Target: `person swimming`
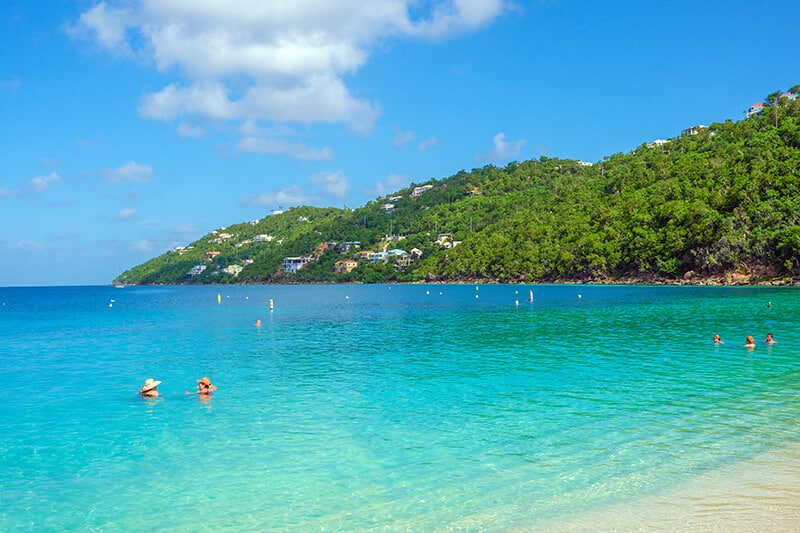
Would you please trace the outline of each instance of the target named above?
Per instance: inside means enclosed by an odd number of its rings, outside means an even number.
[[[777,340],[776,342],[772,333],[768,333],[765,338],[764,342],[769,345],[776,344],[777,342]]]
[[[713,342],[716,344],[724,344],[724,342],[722,340],[720,335],[719,334],[715,334],[713,337]]]
[[[745,347],[752,348],[756,346],[754,337],[752,336],[747,336],[746,338]]]
[[[152,378],[148,378],[140,389],[139,393],[142,397],[149,398],[155,398],[159,396],[159,392],[157,390],[157,386],[161,384],[162,382]]]
[[[217,389],[216,385],[212,385],[208,377],[204,377],[198,380],[198,394],[205,396],[210,396],[211,392]]]

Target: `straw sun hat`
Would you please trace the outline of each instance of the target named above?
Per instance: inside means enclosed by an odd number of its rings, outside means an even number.
[[[204,377],[198,380],[198,384],[202,383],[208,386],[208,391],[212,391],[217,389],[217,387],[211,384],[210,380],[208,377]]]
[[[144,383],[144,384],[140,390],[140,393],[144,393],[152,390],[162,383],[161,381],[155,380],[152,378],[148,378]]]

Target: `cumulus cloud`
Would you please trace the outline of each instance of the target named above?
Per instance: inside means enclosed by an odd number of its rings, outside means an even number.
[[[310,177],[310,182],[320,188],[326,196],[331,196],[337,198],[346,198],[350,187],[348,179],[342,171],[336,171],[334,172],[324,172],[316,174]]]
[[[116,214],[115,220],[122,221],[129,220],[135,218],[137,213],[136,209],[132,208],[123,208]]]
[[[422,153],[426,152],[439,144],[438,138],[432,136],[425,139],[420,142],[417,148],[418,152]]]
[[[204,128],[199,127],[184,123],[180,123],[177,127],[176,130],[179,136],[185,138],[200,138],[204,136],[206,132]]]
[[[191,223],[181,224],[174,228],[174,232],[180,234],[194,234],[198,233],[198,229],[195,225]]]
[[[241,151],[268,154],[285,154],[297,159],[312,160],[330,160],[333,156],[333,152],[329,147],[317,148],[309,147],[301,143],[291,142],[280,139],[259,137],[245,137],[238,142],[237,146]]]
[[[411,131],[402,131],[398,132],[394,135],[392,143],[396,146],[402,146],[411,142],[415,139],[415,134]]]
[[[410,179],[397,174],[391,174],[384,180],[379,181],[364,190],[364,192],[369,195],[373,195],[379,197],[384,196],[387,194],[392,193],[409,185]]]
[[[154,244],[150,240],[145,239],[134,242],[131,247],[131,251],[136,252],[141,252],[148,253],[152,252],[155,248]]]
[[[47,250],[46,246],[42,243],[38,241],[30,240],[21,240],[16,242],[13,246],[15,250],[25,253],[36,252],[41,252]]]
[[[154,64],[159,70],[177,77],[163,88],[143,96],[139,109],[143,116],[161,120],[195,117],[230,120],[263,120],[280,123],[341,123],[364,135],[370,131],[380,113],[379,103],[354,95],[343,80],[367,64],[371,49],[387,39],[442,39],[475,30],[492,22],[512,7],[508,0],[434,0],[422,3],[417,0],[301,0],[286,2],[251,0],[206,0],[190,2],[175,0],[105,0],[86,11],[70,29],[73,35],[87,37],[114,53],[131,53]]]
[[[107,169],[102,172],[107,178],[109,183],[120,183],[124,182],[131,183],[146,183],[150,182],[154,171],[151,166],[139,164],[134,161],[130,161],[127,163],[114,169]]]
[[[494,148],[483,157],[487,160],[494,162],[505,162],[518,156],[522,148],[526,142],[524,139],[522,140],[511,142],[506,141],[506,134],[501,132],[495,135],[493,139]]]
[[[7,188],[0,188],[0,199],[7,198],[18,195],[20,191],[16,190]]]
[[[31,179],[30,184],[33,189],[37,192],[43,192],[50,188],[50,184],[60,181],[60,177],[57,173],[53,172],[47,176],[35,177]]]
[[[246,196],[240,201],[240,205],[245,206],[265,206],[276,207],[304,205],[313,203],[317,198],[306,194],[300,186],[296,185],[292,186],[259,195]]]

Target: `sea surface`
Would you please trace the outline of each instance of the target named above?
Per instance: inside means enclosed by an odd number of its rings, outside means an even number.
[[[800,288],[537,285],[368,285],[250,286],[0,288],[0,531],[709,531],[798,530],[800,509]],[[149,377],[162,381],[155,401],[137,397],[138,388]],[[197,380],[206,375],[218,388],[207,402],[194,393]],[[754,350],[743,347],[747,334],[758,339]],[[764,345],[766,333],[773,332],[779,344]],[[711,343],[718,332],[726,344]]]

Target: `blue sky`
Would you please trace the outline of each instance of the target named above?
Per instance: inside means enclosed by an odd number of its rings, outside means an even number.
[[[106,284],[126,269],[223,226],[264,217],[277,209],[300,205],[355,207],[405,186],[490,164],[548,156],[594,161],[659,138],[672,138],[691,125],[742,119],[744,110],[768,94],[800,83],[799,4],[733,1],[697,2],[442,0],[153,0],[59,1],[0,0],[0,278],[0,286]]]

